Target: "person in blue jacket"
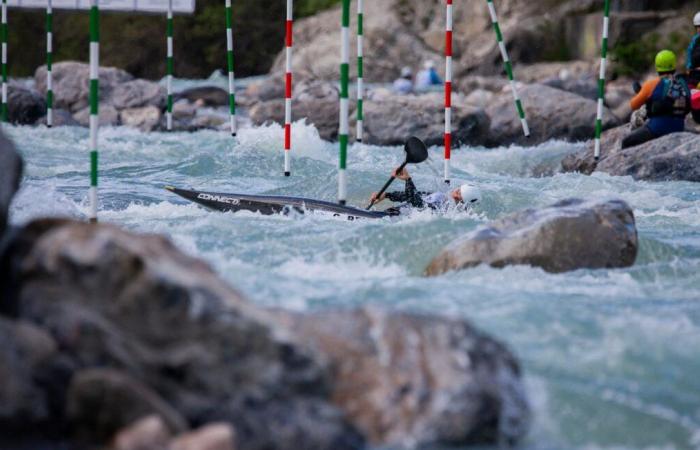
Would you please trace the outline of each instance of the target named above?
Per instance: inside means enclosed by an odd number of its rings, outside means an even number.
[[[693,23],[696,29],[696,33],[693,37],[687,50],[686,61],[686,68],[689,76],[688,80],[691,87],[695,87],[700,81],[700,11],[694,16]]]

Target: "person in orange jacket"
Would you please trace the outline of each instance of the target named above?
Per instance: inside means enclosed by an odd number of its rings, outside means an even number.
[[[685,128],[685,118],[691,110],[691,92],[684,78],[675,74],[677,61],[676,55],[667,49],[657,53],[655,64],[659,76],[644,83],[641,89],[630,103],[632,110],[637,110],[646,105],[649,119],[646,125],[634,131],[622,140],[622,149],[635,146],[674,132],[682,132]]]

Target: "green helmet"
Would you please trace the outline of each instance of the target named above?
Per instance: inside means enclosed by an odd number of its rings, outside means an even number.
[[[667,50],[663,50],[657,54],[655,61],[657,72],[661,73],[668,72],[672,72],[676,70],[676,66],[677,62],[676,55],[671,51]]]

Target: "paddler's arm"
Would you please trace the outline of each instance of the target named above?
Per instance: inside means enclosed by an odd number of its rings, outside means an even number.
[[[631,109],[635,111],[639,109],[647,103],[652,96],[654,91],[661,79],[657,78],[645,82],[640,91],[630,102]]]
[[[415,207],[420,208],[424,207],[424,203],[421,194],[417,191],[416,187],[411,178],[408,178],[405,182],[405,193],[406,201]]]

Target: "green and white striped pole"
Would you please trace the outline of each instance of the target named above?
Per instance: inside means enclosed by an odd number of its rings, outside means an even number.
[[[172,115],[173,105],[172,84],[174,68],[173,59],[173,15],[172,0],[168,0],[168,6],[166,24],[166,37],[167,45],[166,68],[167,101],[166,114],[166,125],[167,131],[172,131]]]
[[[341,51],[341,63],[340,67],[341,81],[340,104],[339,137],[339,143],[340,149],[339,154],[338,201],[340,205],[345,205],[347,200],[347,180],[346,171],[348,140],[349,124],[349,64],[350,42],[349,36],[350,8],[350,0],[342,0],[342,6]]]
[[[605,0],[604,7],[604,16],[602,36],[602,42],[601,59],[599,80],[598,89],[598,96],[597,115],[595,131],[595,142],[594,159],[596,162],[600,159],[601,147],[602,122],[603,116],[605,93],[605,82],[608,44],[609,22],[610,0]]]
[[[53,101],[52,78],[52,62],[53,58],[52,53],[53,40],[52,31],[53,27],[52,0],[47,0],[46,17],[46,45],[47,53],[46,57],[47,71],[47,92],[46,96],[47,108],[47,127],[52,127],[53,123]]]
[[[90,115],[89,119],[90,131],[90,164],[91,173],[89,195],[89,200],[90,208],[89,219],[91,223],[97,223],[97,217],[98,202],[97,195],[98,173],[98,152],[99,106],[99,15],[98,0],[90,0],[90,16],[89,20],[90,36],[89,61],[89,93]]]
[[[529,138],[530,132],[525,113],[514,79],[512,63],[509,57],[503,38],[493,0],[487,0],[489,11],[491,16],[492,24],[496,34],[498,44],[502,57],[505,69],[509,80],[515,103],[518,115],[520,119],[524,135]]]
[[[233,41],[232,26],[232,11],[231,0],[225,0],[225,7],[226,32],[227,42],[227,54],[228,76],[229,92],[230,114],[230,127],[232,136],[236,136],[237,132],[236,113],[234,65]]]
[[[7,102],[7,40],[8,36],[7,13],[7,0],[2,0],[2,8],[0,29],[2,52],[1,66],[2,78],[2,97],[0,107],[0,118],[3,122],[7,122],[8,111]]]
[[[357,27],[358,25],[357,36],[357,114],[356,137],[356,141],[361,144],[363,140],[363,128],[364,114],[363,110],[364,94],[363,78],[364,66],[363,62],[364,16],[363,0],[357,0]]]

